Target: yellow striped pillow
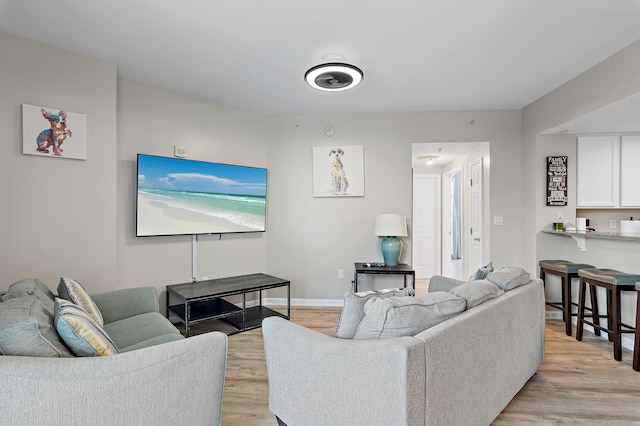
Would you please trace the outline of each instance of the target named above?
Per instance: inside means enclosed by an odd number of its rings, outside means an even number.
[[[77,305],[93,316],[100,326],[104,326],[104,321],[101,312],[88,293],[85,287],[79,281],[66,277],[62,277],[57,288],[59,298],[65,299]]]
[[[117,347],[104,330],[95,320],[90,314],[80,307],[66,300],[56,298],[54,325],[59,335],[72,352],[77,356],[104,356],[117,354],[119,351]]]

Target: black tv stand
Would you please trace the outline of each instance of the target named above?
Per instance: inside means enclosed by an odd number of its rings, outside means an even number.
[[[166,316],[170,319],[175,318],[184,325],[184,335],[189,338],[192,325],[205,321],[221,320],[230,325],[232,329],[222,330],[229,334],[233,334],[260,327],[263,319],[270,316],[279,316],[290,320],[290,281],[259,273],[248,275],[170,285],[166,286]],[[262,291],[279,287],[287,287],[287,315],[262,305]],[[259,293],[258,305],[247,308],[246,295],[253,292]],[[242,295],[242,301],[239,305],[225,300],[226,297]]]

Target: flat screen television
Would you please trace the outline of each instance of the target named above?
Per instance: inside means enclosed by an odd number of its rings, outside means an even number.
[[[258,232],[266,232],[266,213],[267,169],[252,167],[142,154],[137,155],[137,165],[136,236],[149,236],[189,235]]]

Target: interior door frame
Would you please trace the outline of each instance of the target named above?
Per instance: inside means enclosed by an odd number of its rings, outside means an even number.
[[[466,275],[484,265],[484,257],[485,251],[484,246],[484,242],[486,231],[484,224],[485,219],[484,208],[485,199],[484,182],[484,160],[482,156],[470,162],[469,167],[470,174],[469,197],[469,229],[472,231],[468,234],[468,262],[464,262],[467,266]],[[477,164],[480,168],[480,186],[479,190],[480,198],[479,206],[475,204],[473,198],[473,189],[472,180],[474,175],[472,170]],[[479,217],[479,236],[473,234],[474,214],[475,208]],[[479,259],[475,259],[478,257],[474,252],[474,238],[480,238],[478,246],[479,248]],[[474,265],[474,260],[476,261]]]

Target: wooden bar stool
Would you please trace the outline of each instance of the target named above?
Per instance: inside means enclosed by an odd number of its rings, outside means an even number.
[[[577,340],[582,340],[584,323],[594,327],[594,331],[599,329],[608,333],[609,340],[613,342],[613,347],[614,359],[618,361],[622,360],[622,348],[621,339],[622,333],[634,333],[635,327],[622,323],[621,316],[620,296],[622,291],[636,291],[636,282],[640,280],[640,275],[622,273],[622,272],[610,269],[585,268],[578,271],[580,279],[578,310],[578,321],[576,335]],[[585,294],[587,284],[590,288],[591,294],[593,300],[595,292],[595,287],[602,287],[606,289],[607,299],[607,327],[602,327],[596,319],[599,315],[593,314],[594,322],[590,322],[584,319],[585,303]]]
[[[572,302],[571,279],[579,279],[578,270],[582,268],[593,268],[592,265],[577,263],[565,260],[539,260],[540,273],[540,277],[546,287],[546,282],[545,278],[546,274],[555,275],[561,277],[561,291],[562,297],[561,302],[555,302],[545,301],[546,305],[553,307],[562,311],[565,324],[565,329],[566,335],[571,336],[572,330],[571,318],[578,314],[573,312],[572,306],[578,306],[578,304]],[[592,297],[592,307],[593,305],[593,299]]]
[[[635,329],[633,368],[636,371],[640,371],[640,282],[636,282],[635,286],[637,294],[636,320]]]

